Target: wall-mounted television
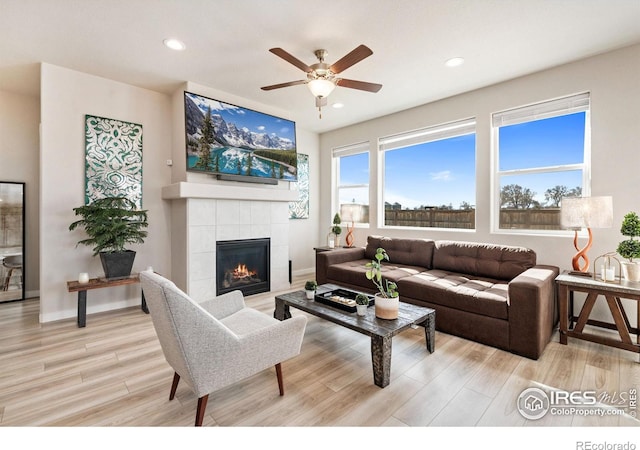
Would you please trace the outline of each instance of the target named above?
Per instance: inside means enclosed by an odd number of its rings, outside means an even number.
[[[297,155],[295,122],[185,91],[184,98],[187,170],[215,175],[220,179],[277,184],[278,180],[297,181]]]

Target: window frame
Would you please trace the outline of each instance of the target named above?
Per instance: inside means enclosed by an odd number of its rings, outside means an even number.
[[[582,196],[587,197],[591,195],[591,138],[590,115],[591,111],[590,92],[583,92],[492,113],[491,118],[491,156],[493,169],[491,173],[491,196],[490,233],[495,234],[559,236],[573,235],[573,231],[560,229],[549,230],[539,229],[520,229],[500,228],[500,216],[501,208],[500,204],[501,178],[507,176],[550,173],[582,170]],[[499,127],[527,123],[545,119],[573,114],[584,111],[585,115],[583,162],[576,164],[564,164],[504,170],[500,171]]]
[[[377,178],[377,213],[378,229],[430,230],[439,230],[451,232],[473,233],[477,232],[477,212],[474,216],[473,228],[414,227],[416,226],[385,225],[385,152],[404,148],[473,134],[475,138],[474,153],[474,204],[474,211],[477,211],[477,188],[478,184],[477,175],[477,120],[475,116],[442,123],[391,135],[380,137],[378,141]]]
[[[340,189],[349,188],[366,188],[367,192],[369,212],[369,222],[355,222],[353,227],[360,228],[369,228],[371,225],[371,193],[370,189],[371,183],[371,148],[370,141],[364,141],[342,146],[334,147],[331,152],[332,176],[331,211],[331,217],[340,212]],[[366,153],[368,157],[368,183],[364,184],[340,185],[340,157],[359,155],[358,154]]]

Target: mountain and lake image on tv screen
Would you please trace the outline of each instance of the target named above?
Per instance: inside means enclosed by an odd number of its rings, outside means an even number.
[[[208,173],[269,178],[290,181],[297,181],[297,158],[295,122],[184,91],[187,170]]]

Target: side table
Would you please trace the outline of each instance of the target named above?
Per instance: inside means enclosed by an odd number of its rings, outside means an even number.
[[[560,312],[560,343],[566,345],[568,337],[577,338],[634,352],[640,354],[640,291],[640,284],[621,280],[614,282],[603,282],[590,277],[571,275],[566,272],[559,275],[555,280],[558,288]],[[613,324],[596,320],[588,319],[599,295],[604,297],[614,320]],[[621,302],[621,298],[636,300],[636,326],[632,327]],[[617,330],[621,340],[598,335],[584,331],[585,325]],[[573,307],[573,292],[581,292],[588,294],[578,317],[574,316]],[[631,334],[636,334],[636,343],[632,342]],[[570,327],[575,321],[575,327]]]
[[[78,327],[86,327],[86,311],[87,291],[95,289],[139,283],[140,281],[139,274],[133,274],[128,277],[117,278],[113,279],[101,278],[92,278],[86,283],[81,283],[76,280],[72,281],[67,281],[67,286],[68,292],[78,292],[77,319],[77,323]],[[141,293],[141,308],[145,313],[149,314],[143,290]]]

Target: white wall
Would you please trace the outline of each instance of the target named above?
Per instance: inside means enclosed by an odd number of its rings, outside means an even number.
[[[377,187],[374,177],[370,188],[371,228],[355,230],[356,245],[365,245],[367,234],[380,234],[390,236],[464,240],[528,246],[536,251],[539,263],[556,265],[563,269],[570,269],[573,254],[572,235],[542,236],[492,233],[490,229],[490,206],[491,150],[490,118],[493,112],[586,91],[591,91],[592,195],[613,195],[614,227],[610,229],[594,229],[594,245],[589,253],[592,261],[600,254],[615,250],[621,238],[619,225],[625,213],[632,210],[640,212],[640,199],[638,195],[637,174],[640,168],[640,109],[636,106],[640,101],[640,44],[499,84],[324,134],[320,138],[321,176],[328,180],[331,172],[331,148],[368,140],[372,143],[371,174],[377,173],[378,167],[375,149],[379,137],[468,117],[477,117],[476,215],[477,229],[473,232],[433,230],[412,230],[382,229],[376,221]],[[321,228],[319,239],[331,220],[331,189],[328,183],[322,185],[320,222],[327,225]]]
[[[170,170],[165,161],[171,157],[171,105],[170,96],[44,63],[41,74],[41,114],[42,126],[40,164],[41,213],[40,218],[40,320],[44,322],[75,316],[77,295],[66,291],[66,281],[76,279],[79,272],[89,272],[91,276],[104,276],[98,257],[93,257],[91,249],[85,246],[75,248],[77,242],[85,234],[81,231],[68,232],[68,225],[77,218],[71,209],[84,203],[84,117],[88,114],[143,124],[143,208],[149,211],[148,237],[144,244],[130,247],[137,252],[133,271],[138,271],[152,265],[158,272],[171,276],[170,231],[170,203],[161,199],[161,187],[170,183]],[[130,285],[88,292],[88,313],[135,305],[140,303],[140,286]]]
[[[33,297],[38,295],[39,277],[39,237],[38,233],[39,215],[39,166],[38,162],[39,140],[40,102],[37,97],[24,95],[0,90],[0,181],[6,181],[25,182],[26,203],[25,216],[25,297]]]
[[[318,135],[298,128],[297,133],[298,153],[309,154],[309,168],[310,172],[309,189],[310,202],[308,219],[300,219],[290,220],[290,239],[289,248],[293,274],[298,276],[315,272],[315,253],[312,249],[322,244],[325,239],[317,237],[322,234],[321,230],[326,229],[320,225],[320,200],[321,190],[330,184],[330,180],[320,176],[320,162],[319,139]]]

